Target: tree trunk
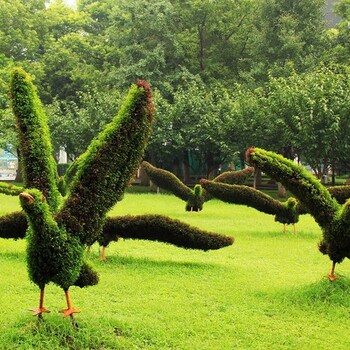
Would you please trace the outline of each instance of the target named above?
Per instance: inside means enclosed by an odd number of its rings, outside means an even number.
[[[145,171],[142,166],[141,168],[140,166],[139,173],[140,184],[141,186],[145,186],[149,185],[150,180]]]
[[[277,183],[278,189],[278,197],[281,198],[286,198],[286,188],[279,182]]]
[[[256,186],[261,186],[262,182],[262,177],[261,170],[257,168],[255,168],[254,179],[254,188],[258,187]]]
[[[183,154],[183,161],[184,171],[183,178],[183,182],[186,183],[190,181],[190,166],[188,158],[188,152],[186,149]]]

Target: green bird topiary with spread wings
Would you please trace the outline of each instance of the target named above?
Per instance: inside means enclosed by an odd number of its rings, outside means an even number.
[[[251,164],[259,168],[277,181],[281,182],[302,204],[314,218],[321,228],[324,236],[319,244],[319,249],[323,254],[328,255],[332,263],[331,273],[328,276],[331,281],[336,279],[334,272],[336,263],[340,263],[346,258],[350,258],[350,199],[346,200],[344,204],[339,204],[327,189],[312,175],[300,166],[289,160],[275,153],[258,148],[252,147],[246,151],[247,161]]]
[[[106,222],[113,220],[105,215],[122,196],[126,187],[140,164],[151,128],[153,117],[153,106],[150,88],[145,81],[139,81],[130,88],[128,95],[118,113],[112,121],[92,142],[85,153],[80,157],[68,188],[68,193],[64,201],[58,190],[60,181],[53,160],[50,136],[42,106],[30,77],[23,69],[17,67],[12,74],[10,94],[19,134],[19,146],[24,172],[24,188],[0,183],[0,192],[12,195],[19,195],[23,212],[13,213],[0,217],[0,234],[10,238],[12,229],[17,231],[12,238],[22,238],[26,229],[28,273],[31,279],[40,289],[39,307],[34,309],[34,316],[49,312],[44,306],[44,292],[46,284],[53,282],[64,290],[68,307],[62,311],[65,317],[70,316],[74,322],[74,314],[79,311],[72,306],[69,291],[70,286],[86,287],[98,283],[98,275],[84,260],[84,248],[105,236]],[[179,235],[193,241],[193,235],[199,235],[194,239],[204,242],[196,244],[195,249],[216,249],[233,244],[232,238],[207,233],[184,224],[177,227],[170,218],[167,225],[159,224],[165,231],[169,228],[171,240],[166,233],[158,232],[156,237],[150,232],[144,229],[151,222],[156,225],[154,218],[144,217],[136,229],[143,231],[142,239],[154,239],[185,247],[186,239],[179,242],[174,236]],[[108,235],[121,228],[115,224],[108,226]],[[114,232],[113,238],[117,238],[118,232]],[[157,220],[164,220],[159,216]]]
[[[185,211],[202,211],[204,203],[212,198],[212,197],[207,191],[203,190],[200,184],[196,184],[193,189],[187,186],[174,174],[166,170],[158,168],[149,163],[150,162],[143,161],[142,166],[149,178],[159,187],[169,191],[179,198],[186,202]],[[254,167],[249,167],[240,171],[228,171],[221,174],[214,179],[213,182],[217,182],[231,184],[243,184],[254,172]]]

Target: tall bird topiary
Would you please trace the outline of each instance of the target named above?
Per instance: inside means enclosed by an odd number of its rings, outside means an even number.
[[[29,225],[28,240],[28,267],[30,278],[40,287],[40,304],[33,314],[40,315],[47,311],[44,305],[44,288],[47,283],[54,282],[63,288],[66,296],[67,309],[63,310],[65,316],[72,315],[78,311],[72,306],[69,293],[69,287],[77,282],[82,287],[97,283],[97,276],[83,261],[83,251],[85,244],[95,240],[101,233],[107,211],[109,211],[124,190],[142,158],[143,152],[151,127],[153,108],[149,86],[142,80],[132,87],[119,113],[100,135],[92,143],[84,155],[68,197],[56,215],[59,194],[54,176],[48,128],[45,123],[40,102],[30,78],[22,69],[14,69],[11,82],[11,93],[13,108],[20,134],[20,148],[26,178],[25,183],[26,187],[36,187],[20,194],[22,207],[26,213]]]
[[[211,199],[211,195],[201,188],[200,184],[196,184],[193,190],[187,186],[174,174],[166,170],[158,168],[143,160],[142,166],[150,179],[159,187],[169,191],[179,198],[186,202],[186,211],[202,211],[204,202],[205,202]],[[254,168],[250,167],[240,171],[229,171],[222,173],[212,181],[233,184],[242,184],[253,174]]]
[[[292,192],[314,218],[321,228],[323,233],[323,238],[319,244],[319,250],[324,254],[328,255],[332,262],[331,272],[328,276],[332,281],[337,278],[334,273],[336,263],[341,263],[344,258],[350,258],[350,201],[349,199],[342,205],[337,202],[320,182],[320,181],[313,176],[300,166],[285,158],[272,152],[257,148],[252,147],[247,150],[246,154],[248,162],[254,166],[258,167],[263,171],[276,180],[280,182],[291,192]]]

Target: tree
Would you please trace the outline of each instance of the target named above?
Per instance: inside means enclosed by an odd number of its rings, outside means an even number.
[[[212,89],[207,88],[203,83],[194,80],[188,83],[187,88],[180,88],[172,94],[172,104],[163,99],[158,100],[157,111],[157,120],[148,150],[153,163],[159,165],[163,168],[171,168],[171,162],[180,166],[184,164],[184,180],[189,181],[189,171],[188,167],[192,166],[192,172],[197,175],[204,171],[205,176],[210,177],[215,176],[220,165],[232,159],[232,151],[224,140],[227,134],[226,127],[231,117],[230,112],[230,98],[226,90],[219,86]]]
[[[349,69],[344,66],[334,66],[327,68],[323,67],[312,73],[300,75],[294,75],[288,78],[271,79],[270,85],[269,98],[271,109],[271,115],[277,116],[283,123],[287,137],[302,161],[310,165],[319,178],[331,169],[335,170],[338,164],[348,159],[349,141],[348,143],[349,123]]]
[[[324,0],[260,0],[260,12],[256,19],[256,26],[260,35],[256,35],[255,48],[253,55],[258,68],[254,73],[259,79],[266,79],[268,70],[276,76],[289,76],[293,71],[302,72],[315,66],[322,52],[320,53],[322,37],[324,30]]]
[[[328,45],[328,54],[326,57],[327,61],[336,62],[341,63],[348,64],[349,60],[349,53],[350,49],[349,40],[349,32],[350,10],[350,4],[349,0],[340,0],[335,3],[334,7],[334,11],[336,15],[340,17],[340,22],[336,26],[336,28],[333,28],[327,32],[326,41]]]
[[[103,128],[111,119],[110,117],[119,106],[121,102],[121,94],[116,90],[112,90],[107,93],[101,92],[97,90],[93,90],[90,92],[82,92],[78,94],[77,101],[68,102],[64,100],[55,99],[54,102],[46,107],[48,115],[54,149],[57,156],[62,147],[67,154],[69,160],[72,161],[85,151],[91,141]]]

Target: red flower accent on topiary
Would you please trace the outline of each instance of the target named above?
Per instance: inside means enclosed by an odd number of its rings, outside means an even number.
[[[252,146],[251,147],[247,149],[246,154],[245,154],[247,162],[250,164],[251,164],[251,153],[253,153],[255,148],[256,147]]]
[[[150,86],[148,82],[144,80],[138,79],[136,83],[137,86],[143,88],[147,96],[148,104],[148,110],[149,110],[151,115],[153,115],[154,110],[153,97],[152,93],[151,92]]]

